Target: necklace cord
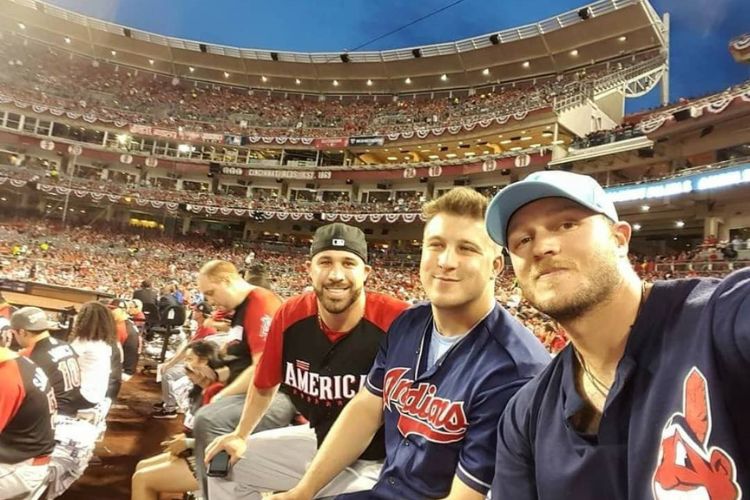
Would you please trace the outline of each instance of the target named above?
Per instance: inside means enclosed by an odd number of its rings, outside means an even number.
[[[605,383],[591,372],[584,361],[582,356],[578,350],[573,345],[573,350],[577,360],[583,371],[586,377],[597,392],[606,399],[612,386]],[[646,282],[641,280],[641,295],[638,308],[633,323],[630,328],[631,331],[641,313],[642,308],[645,301],[646,287]]]

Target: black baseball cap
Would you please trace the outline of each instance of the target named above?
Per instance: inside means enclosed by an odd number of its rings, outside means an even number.
[[[318,253],[328,250],[348,251],[358,256],[366,263],[367,261],[367,244],[364,232],[359,228],[342,223],[334,223],[319,227],[316,231],[313,239],[309,256],[313,257]]]
[[[194,306],[194,310],[198,311],[205,316],[209,316],[212,312],[212,308],[209,303],[204,301],[199,303]]]

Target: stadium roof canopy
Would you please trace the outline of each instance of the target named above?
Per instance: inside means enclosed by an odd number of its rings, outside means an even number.
[[[0,0],[0,32],[11,32],[97,59],[186,78],[281,91],[322,94],[406,94],[465,88],[475,88],[554,75],[634,54],[667,47],[662,21],[647,0],[602,0],[536,23],[452,42],[390,50],[344,53],[309,53],[262,50],[224,46],[149,33],[89,17],[36,0]]]

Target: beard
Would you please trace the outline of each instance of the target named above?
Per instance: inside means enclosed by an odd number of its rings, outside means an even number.
[[[556,294],[550,298],[545,299],[537,297],[533,287],[526,283],[520,282],[523,294],[533,307],[561,323],[577,319],[608,299],[623,280],[618,268],[616,257],[610,254],[595,253],[587,262],[585,269],[579,270],[585,279],[572,294]]]
[[[325,286],[321,287],[314,287],[315,294],[320,304],[328,313],[335,314],[339,314],[345,311],[355,303],[359,299],[363,292],[363,286],[349,289],[349,294],[341,297],[333,298],[327,295],[326,288]]]

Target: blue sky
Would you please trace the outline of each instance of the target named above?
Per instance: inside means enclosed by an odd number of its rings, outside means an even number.
[[[339,51],[350,50],[432,12],[455,3],[441,12],[367,46],[361,50],[373,50],[412,46],[460,39],[534,22],[583,5],[585,0],[508,0],[502,1],[480,0],[275,0],[271,2],[243,0],[50,0],[56,5],[116,23],[166,35],[241,47],[301,51]],[[728,51],[728,40],[750,30],[750,0],[651,0],[658,13],[670,12],[671,19],[671,99],[694,96],[720,90],[750,78],[750,65],[735,64]],[[628,104],[629,111],[657,105],[659,95],[657,90]]]

